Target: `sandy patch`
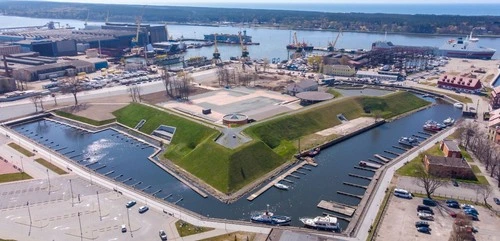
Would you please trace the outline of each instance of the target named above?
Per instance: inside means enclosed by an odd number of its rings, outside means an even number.
[[[331,128],[325,129],[321,131],[314,133],[323,136],[328,136],[333,134],[340,135],[344,135],[355,131],[370,125],[374,123],[374,118],[368,117],[361,117],[354,119]]]
[[[86,103],[76,106],[74,106],[65,108],[62,110],[79,116],[80,116],[99,121],[112,119],[116,117],[111,113],[129,104],[127,103],[121,103],[113,104],[109,103],[95,104],[91,104]]]

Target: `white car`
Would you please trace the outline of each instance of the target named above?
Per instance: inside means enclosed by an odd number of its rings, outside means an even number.
[[[461,204],[460,208],[461,207],[463,209],[474,209],[476,208],[472,205],[466,204]]]
[[[430,221],[434,220],[434,218],[432,214],[425,213],[419,212],[418,215],[419,218],[423,220],[432,220]]]

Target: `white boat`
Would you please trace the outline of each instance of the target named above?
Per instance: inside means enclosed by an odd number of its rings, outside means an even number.
[[[279,183],[277,183],[273,185],[275,186],[275,187],[279,189],[286,190],[290,189],[289,188],[289,186]]]
[[[445,126],[450,126],[454,124],[455,122],[455,120],[453,118],[449,117],[443,121],[443,124],[447,125]]]
[[[460,108],[463,108],[463,104],[459,102],[455,103],[454,102],[454,107],[462,109]]]
[[[299,219],[306,227],[319,229],[328,230],[340,231],[340,226],[337,220],[337,218],[330,216],[326,215],[328,216],[318,216],[314,218],[301,218]]]

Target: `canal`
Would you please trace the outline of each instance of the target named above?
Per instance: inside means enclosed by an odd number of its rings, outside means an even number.
[[[270,189],[252,202],[247,201],[245,197],[232,204],[224,204],[212,197],[203,198],[147,159],[154,151],[154,147],[110,129],[94,133],[80,130],[70,126],[49,120],[41,120],[11,127],[17,132],[93,170],[102,174],[107,174],[108,178],[131,185],[146,192],[173,203],[181,199],[177,204],[205,216],[229,219],[248,220],[251,212],[265,209],[267,204],[276,214],[292,216],[292,225],[301,226],[298,218],[306,216],[318,216],[324,212],[315,206],[322,200],[331,200],[356,206],[360,199],[337,194],[337,190],[357,195],[364,195],[364,189],[344,185],[343,181],[367,186],[370,181],[349,176],[349,173],[370,177],[374,173],[353,168],[362,160],[374,159],[373,154],[380,154],[390,157],[395,157],[383,151],[388,150],[398,153],[403,151],[391,147],[398,144],[398,139],[403,136],[410,136],[422,130],[422,124],[429,119],[441,122],[448,117],[460,119],[461,111],[448,104],[438,103],[432,107],[375,128],[358,135],[324,150],[315,158],[319,167],[309,167],[312,171],[301,169],[304,174],[294,173],[301,178],[288,177],[294,182],[288,191],[279,190],[275,188]],[[347,226],[347,222],[341,221],[342,229]]]

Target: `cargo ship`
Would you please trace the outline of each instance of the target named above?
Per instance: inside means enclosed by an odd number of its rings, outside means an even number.
[[[308,44],[304,42],[303,43],[295,44],[289,44],[285,47],[289,50],[294,50],[301,49],[305,51],[312,51],[314,50],[314,46]]]
[[[238,44],[240,44],[240,35],[238,34],[207,34],[209,35],[204,35],[204,39],[205,41],[214,42],[216,38],[218,44],[219,43]],[[252,44],[252,37],[248,35],[247,36],[246,30],[244,30],[242,35],[241,36],[241,41],[245,44]]]
[[[473,38],[472,33],[467,38],[460,37],[456,40],[453,39],[448,41],[443,46],[439,48],[439,55],[450,57],[462,58],[479,59],[491,59],[493,55],[494,55],[496,51],[495,49],[479,46],[477,44],[479,40],[478,38]]]

